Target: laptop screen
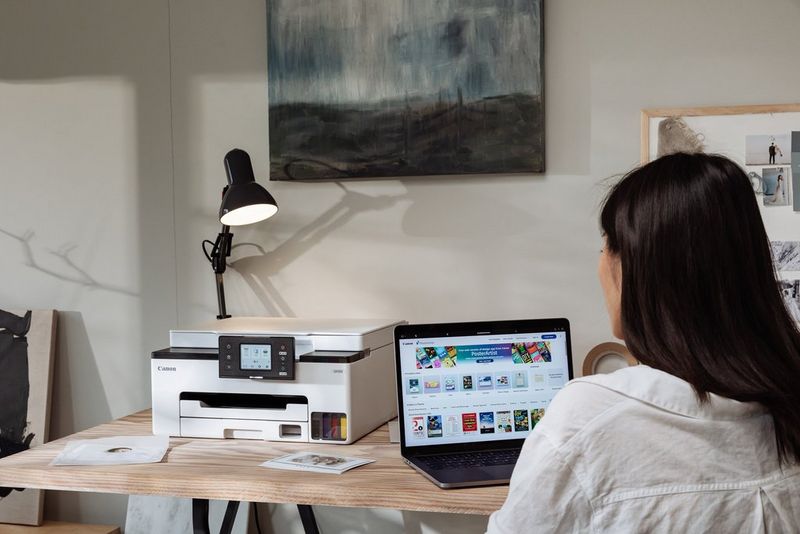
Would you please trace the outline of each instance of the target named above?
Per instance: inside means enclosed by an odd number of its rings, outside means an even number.
[[[413,326],[403,327],[397,338],[401,383],[401,413],[404,419],[402,426],[407,447],[463,443],[474,443],[525,438],[540,420],[553,397],[571,377],[568,323],[555,321],[543,324],[548,330],[496,328],[489,333],[435,335],[431,337],[418,337],[426,331],[413,333]],[[538,321],[526,321],[529,325]],[[508,325],[500,322],[492,325]]]

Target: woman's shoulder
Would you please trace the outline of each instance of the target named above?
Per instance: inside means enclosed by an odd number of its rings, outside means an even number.
[[[609,374],[587,376],[570,381],[553,399],[546,411],[546,416],[541,422],[541,429],[537,426],[538,431],[547,435],[554,445],[562,445],[599,418],[618,412],[636,403],[635,396],[630,395],[629,391],[648,383],[651,379],[650,375],[658,371],[642,365],[619,370]]]

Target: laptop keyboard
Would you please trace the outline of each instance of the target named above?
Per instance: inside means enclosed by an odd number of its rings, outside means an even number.
[[[417,457],[419,461],[434,470],[463,468],[491,466],[515,464],[520,453],[520,449],[504,449],[478,452],[460,453],[455,453]]]

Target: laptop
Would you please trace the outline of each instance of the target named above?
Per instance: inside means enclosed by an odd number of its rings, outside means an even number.
[[[573,377],[569,323],[566,318],[526,320],[414,325],[403,325],[395,327],[396,370],[401,451],[404,461],[441,488],[495,485],[508,483],[524,440],[542,417],[555,394]]]

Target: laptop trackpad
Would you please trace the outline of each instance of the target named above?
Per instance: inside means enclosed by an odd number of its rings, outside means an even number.
[[[514,465],[500,465],[498,466],[492,466],[461,468],[434,470],[429,471],[434,478],[444,483],[462,483],[479,482],[500,484],[508,482],[514,469]]]

